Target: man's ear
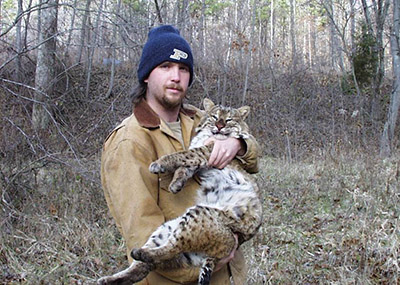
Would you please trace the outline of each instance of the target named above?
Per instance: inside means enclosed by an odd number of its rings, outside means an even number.
[[[206,98],[204,98],[203,103],[203,104],[205,111],[209,111],[211,108],[215,106],[215,105],[210,99]]]

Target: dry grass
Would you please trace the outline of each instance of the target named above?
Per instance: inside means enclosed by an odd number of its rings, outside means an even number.
[[[95,176],[93,181],[73,172],[67,171],[56,165],[51,165],[46,168],[50,175],[45,177],[37,175],[35,181],[25,180],[25,191],[23,201],[13,202],[18,206],[12,206],[3,200],[2,220],[0,257],[1,269],[0,284],[19,282],[30,284],[91,284],[108,269],[115,271],[117,267],[125,266],[124,245],[109,215],[100,185]],[[7,191],[13,192],[12,186]],[[41,185],[35,183],[39,180]]]
[[[246,248],[250,267],[249,284],[367,284],[400,284],[400,224],[399,219],[400,209],[399,160],[382,160],[366,156],[352,156],[346,155],[333,160],[317,160],[289,165],[282,161],[265,159],[259,178],[264,187],[265,201],[265,221],[260,233]]]
[[[283,160],[263,159],[259,178],[264,190],[265,208],[265,222],[259,234],[245,246],[249,267],[249,284],[311,284],[315,283],[354,284],[400,284],[400,223],[398,218],[400,212],[399,161],[395,159],[383,161],[373,157],[348,155],[331,159],[316,159],[305,162],[288,165]],[[98,180],[97,174],[90,179],[56,165],[48,165],[47,169],[52,169],[51,175],[37,185],[37,180],[28,177],[33,173],[20,173],[19,179],[3,184],[2,195],[0,264],[1,268],[0,283],[47,284],[92,284],[99,276],[121,270],[126,264],[124,245],[109,215]],[[98,166],[98,156],[94,164],[87,166],[96,173]],[[20,198],[16,200],[9,197],[12,193]],[[17,195],[16,190],[26,191]]]

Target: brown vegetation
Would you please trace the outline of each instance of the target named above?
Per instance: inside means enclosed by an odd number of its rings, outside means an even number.
[[[124,244],[107,210],[100,184],[99,169],[102,142],[110,130],[131,113],[130,91],[136,80],[136,66],[149,29],[159,23],[173,23],[191,44],[195,58],[195,79],[187,101],[199,107],[203,98],[208,97],[219,103],[236,106],[246,103],[253,109],[247,121],[263,149],[263,166],[258,176],[265,190],[265,221],[262,231],[246,248],[250,266],[249,283],[320,283],[399,284],[399,163],[398,159],[399,129],[397,122],[400,90],[399,49],[400,0],[357,1],[304,1],[300,0],[266,1],[147,1],[139,0],[106,2],[102,0],[33,2],[17,0],[17,12],[13,1],[0,1],[0,210],[0,283],[55,284],[91,283],[99,276],[115,272],[126,267]],[[386,159],[378,156],[379,152],[390,157]]]
[[[295,74],[283,74],[272,79],[272,74],[259,74],[252,77],[247,102],[252,108],[249,124],[263,147],[264,159],[259,177],[265,192],[265,221],[262,231],[246,248],[250,266],[249,283],[316,283],[323,278],[328,282],[352,283],[399,282],[399,226],[398,221],[399,187],[399,161],[395,159],[382,161],[373,154],[378,150],[377,133],[384,120],[373,123],[354,106],[352,95],[340,93],[338,85],[340,81],[335,75],[313,74],[305,72]],[[129,92],[135,81],[134,66],[124,66],[117,70],[113,92],[106,98],[109,70],[102,68],[94,68],[88,98],[83,91],[83,71],[78,67],[71,69],[59,78],[58,96],[51,100],[49,107],[52,115],[51,126],[45,131],[35,131],[31,126],[30,118],[32,103],[29,88],[6,83],[0,91],[1,117],[1,216],[0,283],[17,282],[53,284],[60,283],[90,283],[100,276],[114,272],[126,266],[125,248],[105,205],[99,177],[99,165],[102,142],[110,130],[131,111]],[[215,100],[238,106],[241,98],[240,71],[230,72],[224,98],[219,88],[218,71],[204,65],[197,66],[198,76],[187,100],[200,107],[201,98],[208,96]],[[10,74],[3,73],[3,78],[13,78]]]
[[[265,186],[265,221],[261,232],[253,242],[247,246],[250,262],[249,284],[271,283],[276,284],[331,284],[398,284],[400,280],[399,258],[400,254],[400,229],[398,205],[400,201],[399,182],[400,176],[398,159],[387,160],[383,161],[370,155],[355,153],[347,153],[332,159],[312,159],[289,166],[284,162],[274,159],[263,159],[263,169],[259,176]]]

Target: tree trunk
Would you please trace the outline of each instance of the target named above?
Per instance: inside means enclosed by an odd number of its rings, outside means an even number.
[[[204,0],[202,0],[202,4],[200,22],[200,33],[199,31],[200,40],[199,38],[200,44],[200,53],[203,60],[205,57],[205,48],[206,44],[205,39],[205,20],[206,14],[205,16],[206,5],[206,1]]]
[[[22,70],[21,55],[23,47],[22,46],[22,17],[20,17],[23,11],[23,0],[18,0],[18,9],[17,14],[19,19],[16,25],[16,50],[17,54],[16,61],[16,81],[20,81],[22,77]]]
[[[317,23],[315,16],[311,16],[310,29],[310,66],[312,70],[313,70],[315,66],[315,62],[316,62],[313,57],[317,55],[317,42],[316,21]]]
[[[332,1],[333,0],[329,0],[327,8],[329,8],[329,12],[331,15],[329,24],[330,30],[330,46],[331,62],[331,66],[332,70],[336,70],[336,49],[335,47],[336,43],[335,38],[335,34],[334,11],[334,7]]]
[[[0,0],[0,31],[3,31],[3,27],[2,12],[2,0]]]
[[[400,37],[400,0],[394,0],[393,15],[393,27],[391,33],[391,50],[393,62],[393,68],[394,80],[387,117],[383,132],[381,136],[380,145],[380,154],[385,157],[392,155],[394,134],[396,127],[399,109],[400,107]]]
[[[374,72],[372,76],[372,87],[371,85],[373,91],[370,104],[371,112],[371,116],[374,121],[378,120],[380,116],[380,105],[379,103],[381,94],[380,92],[383,79],[384,75],[384,53],[383,36],[385,20],[387,15],[389,4],[390,6],[390,0],[382,0],[374,1],[372,6],[374,10],[375,18],[376,23],[374,28],[372,23],[369,8],[370,7],[366,0],[361,0],[362,4],[364,13],[364,17],[366,22],[369,33],[373,36],[375,42],[372,48],[374,53],[377,55],[377,61]]]
[[[381,89],[382,85],[385,71],[384,48],[383,38],[384,30],[384,26],[390,2],[389,0],[378,0],[378,7],[375,11],[376,17],[376,44],[375,48],[378,56],[378,62],[373,79],[373,95],[372,108],[371,112],[374,119],[379,120],[381,116],[381,105],[380,107]]]
[[[177,25],[182,34],[186,29],[187,23],[187,22],[189,19],[188,13],[189,11],[189,1],[187,0],[183,0],[181,1],[177,1],[178,9],[178,14]]]
[[[116,48],[115,46],[117,42],[117,31],[118,19],[118,15],[120,15],[121,0],[118,0],[115,10],[115,23],[113,29],[113,42],[111,45],[112,53],[111,60],[112,58],[111,66],[111,70],[109,87],[106,97],[107,99],[110,95],[111,96],[114,83],[115,72],[116,58]]]
[[[244,105],[246,100],[246,97],[248,86],[249,68],[252,61],[252,60],[253,38],[255,25],[256,7],[257,7],[256,2],[256,0],[253,0],[253,10],[252,15],[251,28],[250,39],[248,55],[248,59],[246,62],[245,80],[244,85],[242,99],[242,105]]]
[[[96,19],[96,23],[94,28],[95,32],[93,37],[90,43],[88,54],[87,75],[86,82],[86,86],[85,97],[89,99],[90,87],[91,77],[93,64],[93,60],[95,52],[96,47],[98,42],[98,37],[96,36],[100,33],[99,31],[100,19],[102,11],[103,4],[103,0],[100,0],[99,8]]]
[[[66,43],[65,58],[67,58],[68,60],[69,54],[69,49],[71,42],[74,28],[75,24],[76,13],[77,9],[77,0],[74,0],[73,8],[73,12],[72,16],[71,21],[68,38]]]
[[[270,9],[270,63],[269,61],[271,70],[274,70],[275,48],[274,43],[275,45],[275,18],[274,14],[275,10],[274,0],[271,0]]]
[[[57,24],[58,0],[48,0],[42,4],[39,17],[39,45],[37,59],[35,78],[35,89],[36,91],[34,97],[35,101],[32,112],[32,119],[33,127],[37,130],[44,129],[48,127],[50,115],[47,105],[48,98],[52,96],[55,73],[56,47]]]
[[[295,30],[296,32],[295,23],[295,0],[290,0],[290,37],[291,41],[292,57],[292,67],[293,71],[296,71],[297,69],[297,54],[296,39]]]
[[[28,33],[30,24],[30,20],[31,12],[29,12],[26,18],[25,24],[25,28],[23,40],[23,49],[27,49],[28,47],[28,42],[27,44],[28,38]],[[29,2],[27,10],[31,10],[32,6],[32,0],[29,0]],[[1,27],[0,29],[1,31]]]
[[[356,12],[355,8],[356,0],[349,0],[350,8],[350,36],[351,40],[350,53],[351,57],[352,57],[355,50],[355,33],[356,25],[355,21],[356,17]]]
[[[88,23],[90,15],[90,8],[91,0],[86,0],[86,4],[84,16],[82,22],[82,26],[80,40],[80,44],[78,56],[77,61],[77,63],[80,63],[82,58],[83,51],[85,48],[86,32],[86,31],[90,30],[88,28]]]
[[[161,24],[163,23],[163,19],[162,19],[160,7],[157,0],[154,0],[156,9],[156,11],[159,23]]]

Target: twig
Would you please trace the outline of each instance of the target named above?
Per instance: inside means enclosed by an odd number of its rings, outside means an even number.
[[[21,132],[25,137],[32,151],[32,152],[36,154],[35,148],[34,147],[30,140],[29,136],[18,126],[11,120],[9,118],[5,117],[5,119],[9,122]]]

